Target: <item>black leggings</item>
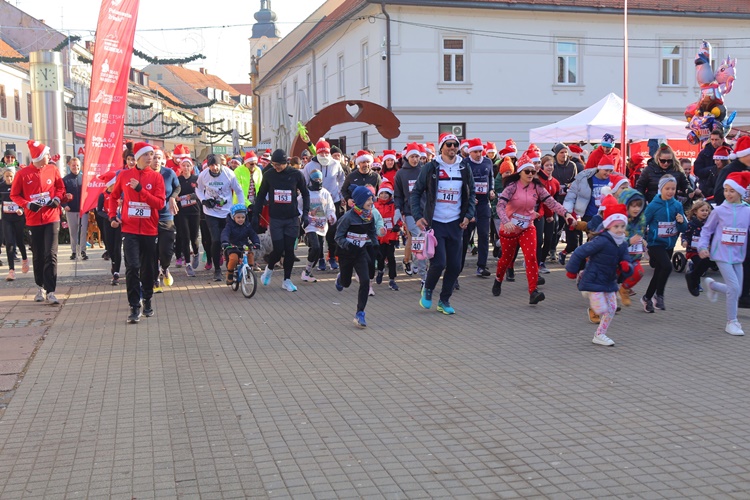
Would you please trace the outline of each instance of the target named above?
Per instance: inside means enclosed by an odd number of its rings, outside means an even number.
[[[377,267],[378,271],[383,271],[385,267],[385,261],[388,260],[388,269],[389,279],[394,280],[396,277],[396,271],[395,248],[396,242],[392,242],[388,243],[380,243],[377,262]]]
[[[668,249],[662,246],[648,246],[648,252],[650,260],[650,265],[654,270],[654,272],[645,294],[646,299],[650,299],[655,295],[663,296],[666,284],[672,269],[671,257],[673,253],[673,249]]]
[[[328,245],[328,260],[334,260],[336,253],[336,248],[335,235],[337,227],[337,224],[330,224],[325,238]],[[336,215],[337,220],[341,218],[344,214],[345,210],[342,206],[340,201],[335,203]],[[322,254],[322,247],[321,252]]]
[[[545,219],[540,219],[542,225],[542,237],[537,240],[537,260],[541,263],[545,262],[550,255],[555,249],[555,238],[556,220],[549,222]]]
[[[367,304],[370,285],[370,278],[369,269],[371,266],[370,253],[365,249],[360,248],[353,253],[348,252],[344,253],[339,253],[340,277],[339,276],[340,283],[345,289],[351,285],[353,272],[356,272],[359,279],[359,283],[357,307],[357,312],[364,311]]]
[[[8,260],[8,266],[10,270],[14,270],[14,261],[16,254],[16,250],[20,251],[22,260],[27,260],[27,256],[23,233],[25,225],[25,222],[23,218],[14,221],[3,219],[2,222],[3,234],[5,242],[6,252],[6,256]]]
[[[107,247],[109,253],[111,265],[111,274],[119,273],[121,268],[123,240],[121,227],[116,228],[112,228],[110,224],[105,224],[104,229],[104,234],[105,244]]]
[[[308,247],[308,252],[307,259],[308,263],[316,264],[323,256],[323,247],[324,237],[319,235],[315,232],[307,232],[305,235],[305,242]]]
[[[190,258],[192,247],[192,253],[197,255],[199,253],[198,240],[198,236],[200,225],[199,213],[178,213],[175,217],[175,222],[177,233],[177,247],[179,250],[178,254],[187,262]]]

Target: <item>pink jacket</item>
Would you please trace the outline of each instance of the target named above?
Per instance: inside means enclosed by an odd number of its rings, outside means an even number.
[[[497,205],[497,210],[498,216],[502,224],[506,224],[512,220],[522,229],[526,229],[527,226],[519,224],[525,221],[533,221],[536,217],[536,210],[540,203],[556,213],[564,217],[567,212],[561,204],[555,201],[548,191],[540,184],[533,182],[524,188],[519,182],[511,182],[503,191],[500,195]]]

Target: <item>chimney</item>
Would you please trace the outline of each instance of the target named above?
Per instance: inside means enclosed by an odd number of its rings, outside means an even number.
[[[206,75],[208,74],[206,68],[200,68],[199,71],[201,74]]]

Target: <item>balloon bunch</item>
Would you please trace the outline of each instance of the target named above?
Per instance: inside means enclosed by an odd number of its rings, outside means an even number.
[[[717,129],[722,130],[725,136],[731,129],[731,125],[736,116],[736,111],[728,114],[724,102],[724,96],[732,91],[736,75],[736,66],[737,60],[727,57],[714,72],[711,66],[711,44],[703,40],[695,60],[696,74],[696,79],[700,87],[700,96],[697,102],[689,105],[685,111],[689,131],[687,139],[691,144],[699,144],[708,140],[712,131]]]

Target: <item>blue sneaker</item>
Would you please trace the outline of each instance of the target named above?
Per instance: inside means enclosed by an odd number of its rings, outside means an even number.
[[[364,311],[361,311],[357,312],[354,319],[354,323],[360,328],[366,328],[365,312]]]
[[[455,314],[455,309],[447,302],[439,301],[438,303],[437,310],[438,312],[442,312],[443,314],[450,315]]]
[[[318,270],[321,271],[326,271],[326,264],[325,259],[320,259],[318,265]]]
[[[329,264],[332,270],[338,270],[339,268],[339,266],[337,262],[334,257],[334,259],[329,259]]]
[[[265,271],[262,273],[261,278],[261,282],[263,286],[267,286],[270,284],[272,276],[273,271],[268,267],[266,267]]]
[[[422,289],[421,297],[419,302],[420,306],[426,309],[430,309],[432,305],[432,290],[428,290],[425,288]]]
[[[340,280],[340,274],[338,274],[335,283],[336,290],[340,292],[343,291],[344,287],[341,285]]]

